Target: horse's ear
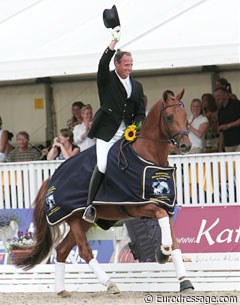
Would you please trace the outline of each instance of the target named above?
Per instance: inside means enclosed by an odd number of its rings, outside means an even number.
[[[184,94],[185,90],[184,88],[180,93],[177,94],[176,99],[180,101],[182,98]]]
[[[162,98],[164,102],[166,102],[168,98],[168,94],[166,90],[163,94]]]
[[[174,97],[174,92],[171,90],[165,90],[163,93],[162,97],[164,102],[167,102],[169,98],[170,97]]]

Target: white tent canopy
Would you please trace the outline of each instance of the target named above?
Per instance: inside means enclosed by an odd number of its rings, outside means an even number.
[[[173,0],[166,1],[162,0],[90,0],[86,1],[78,0],[0,0],[0,39],[1,43],[0,58],[0,81],[18,80],[45,77],[54,77],[68,75],[82,75],[96,73],[99,58],[111,39],[111,29],[106,29],[103,24],[102,13],[105,8],[111,8],[114,3],[117,7],[122,27],[122,35],[118,48],[123,48],[132,52],[134,56],[134,70],[152,70],[193,67],[209,65],[219,65],[240,64],[240,1],[236,0]]]

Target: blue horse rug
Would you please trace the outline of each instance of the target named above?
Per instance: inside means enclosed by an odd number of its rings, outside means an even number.
[[[172,216],[174,212],[176,189],[174,176],[175,174],[175,168],[171,167],[160,167],[155,165],[140,158],[133,150],[131,144],[118,140],[109,151],[107,167],[104,180],[93,202],[94,205],[119,205],[123,206],[132,205],[145,205],[150,203],[154,203],[163,208]],[[46,213],[49,224],[53,225],[61,221],[73,213],[85,209],[87,200],[88,190],[89,184],[93,170],[96,164],[96,153],[95,146],[94,146],[64,161],[55,171],[49,182],[46,198]]]

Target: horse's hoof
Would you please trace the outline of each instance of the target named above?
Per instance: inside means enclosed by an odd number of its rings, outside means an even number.
[[[180,283],[180,292],[189,293],[193,292],[194,291],[194,287],[191,282],[191,281],[187,279],[181,282]]]
[[[71,297],[71,293],[65,290],[59,292],[56,294],[62,298],[67,298]]]
[[[119,294],[120,292],[120,291],[115,283],[111,282],[107,285],[107,293],[112,294]]]
[[[163,264],[167,262],[168,261],[171,254],[171,250],[172,251],[171,247],[169,247],[169,250],[167,250],[161,245],[162,246],[158,247],[155,253],[155,256],[156,260],[159,264]]]

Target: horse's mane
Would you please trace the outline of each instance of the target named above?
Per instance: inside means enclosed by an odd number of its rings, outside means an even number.
[[[146,119],[149,115],[151,119],[154,118],[154,115],[159,115],[160,113],[160,107],[163,102],[168,103],[169,100],[180,100],[184,93],[184,88],[177,96],[165,95],[165,97],[164,98],[160,98],[157,102],[156,101],[150,109],[146,117]]]
[[[162,99],[161,99],[156,102],[155,102],[148,112],[145,119],[143,124],[142,129],[152,126],[157,125],[159,122],[158,117],[159,119],[160,113],[160,107],[163,101]]]
[[[154,113],[158,112],[159,114],[161,103],[162,105],[163,100],[162,98],[160,99],[156,102],[155,102],[148,112],[147,117],[148,115],[152,116]]]

